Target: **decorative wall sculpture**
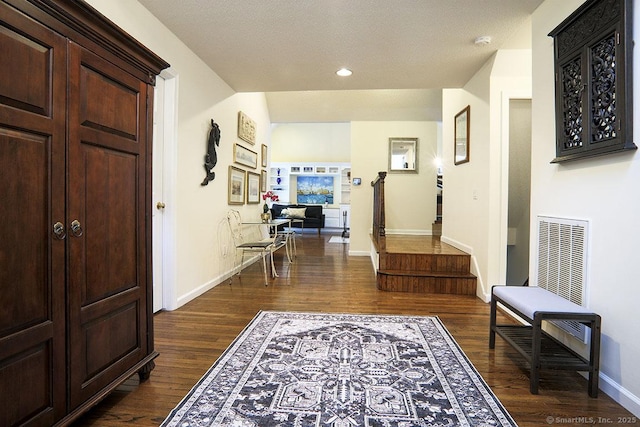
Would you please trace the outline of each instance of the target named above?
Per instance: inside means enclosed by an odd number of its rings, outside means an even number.
[[[213,169],[217,163],[217,159],[216,146],[219,146],[219,142],[221,134],[218,124],[217,125],[212,118],[211,123],[212,127],[209,133],[208,140],[207,149],[207,153],[205,156],[205,160],[204,167],[206,172],[206,176],[201,184],[203,186],[209,185],[207,184],[215,178],[215,173]]]

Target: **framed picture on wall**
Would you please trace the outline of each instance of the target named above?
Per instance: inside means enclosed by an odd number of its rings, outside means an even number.
[[[239,138],[251,144],[255,144],[256,134],[256,123],[244,113],[240,111],[238,114],[238,130],[237,134]]]
[[[246,194],[247,204],[256,204],[260,202],[260,181],[261,175],[253,172],[247,171],[246,190]]]
[[[257,168],[257,153],[241,145],[236,143],[234,146],[234,162],[254,169]]]
[[[262,170],[261,172],[260,187],[261,187],[260,191],[262,192],[266,192],[267,190],[267,172],[266,170]]]
[[[261,157],[261,166],[263,167],[267,167],[267,159],[268,149],[266,145],[264,144],[262,144]]]
[[[233,166],[229,166],[228,191],[228,204],[233,205],[240,205],[244,204],[245,198],[245,184],[246,174],[244,170],[237,168]]]

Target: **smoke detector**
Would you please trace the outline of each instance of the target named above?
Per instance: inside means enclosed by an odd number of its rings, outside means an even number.
[[[479,36],[474,40],[474,44],[478,46],[485,46],[490,44],[492,39],[491,38],[490,36]]]

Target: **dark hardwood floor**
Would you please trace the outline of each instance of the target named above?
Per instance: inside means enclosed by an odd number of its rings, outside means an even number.
[[[489,305],[472,296],[400,293],[377,291],[369,257],[348,257],[348,244],[328,243],[330,234],[325,231],[321,236],[310,230],[296,239],[298,255],[293,264],[288,264],[283,249],[276,254],[276,266],[281,277],[274,280],[265,288],[260,263],[255,263],[244,271],[240,279],[234,276],[232,286],[225,282],[175,311],[158,313],[155,317],[155,343],[160,355],[148,381],[139,383],[135,375],[75,423],[74,427],[87,426],[107,427],[127,425],[158,426],[177,404],[260,310],[427,315],[440,318],[479,372],[520,426],[562,425],[604,425],[608,419],[614,424],[632,415],[602,392],[596,400],[587,396],[587,380],[576,372],[564,371],[542,371],[539,395],[529,394],[529,371],[520,356],[498,336],[495,350],[488,350]]]

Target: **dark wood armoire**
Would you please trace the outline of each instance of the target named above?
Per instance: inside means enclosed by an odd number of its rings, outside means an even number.
[[[167,64],[81,0],[0,0],[0,219],[2,223],[0,237],[0,426],[46,426],[68,424],[136,372],[146,379],[157,355],[153,344],[151,245],[151,146],[154,78]]]

